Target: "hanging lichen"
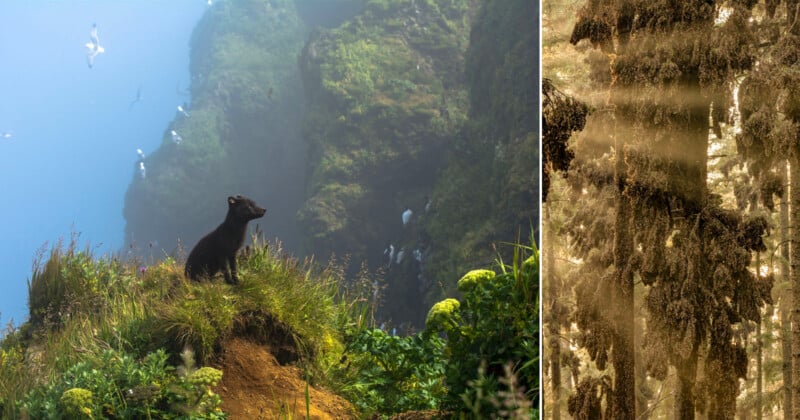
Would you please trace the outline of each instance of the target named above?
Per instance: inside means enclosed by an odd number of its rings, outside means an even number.
[[[567,141],[573,132],[581,130],[585,126],[588,109],[586,104],[566,95],[555,88],[550,80],[543,78],[542,85],[542,146],[543,150],[542,185],[542,201],[546,203],[549,187],[551,170],[565,172],[569,167],[570,163],[574,157],[574,152],[568,148]]]

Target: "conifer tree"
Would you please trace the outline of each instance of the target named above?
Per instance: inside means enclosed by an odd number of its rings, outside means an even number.
[[[599,389],[606,398],[606,418],[635,419],[633,327],[633,280],[639,277],[648,290],[644,301],[648,314],[644,361],[650,375],[663,381],[670,365],[677,371],[676,418],[693,419],[696,411],[705,412],[710,420],[734,417],[739,378],[746,375],[747,357],[744,346],[732,340],[736,323],[759,320],[759,307],[769,300],[770,285],[748,271],[752,252],[765,250],[761,237],[767,223],[761,218],[744,218],[739,212],[722,207],[720,197],[710,194],[707,184],[707,153],[710,128],[720,136],[720,126],[727,122],[734,78],[753,65],[752,40],[748,25],[752,3],[735,2],[729,17],[717,20],[723,1],[587,1],[579,16],[571,37],[573,44],[587,38],[595,49],[605,53],[610,71],[609,111],[605,124],[613,161],[612,188],[613,224],[603,234],[613,233],[613,243],[600,258],[613,263],[601,278],[601,285],[578,287],[577,321],[585,336],[583,343],[601,370],[608,359],[614,368],[613,382],[586,377],[570,405],[572,415],[584,418],[600,406],[589,402]],[[592,309],[590,300],[605,302]],[[704,375],[698,378],[701,362]]]

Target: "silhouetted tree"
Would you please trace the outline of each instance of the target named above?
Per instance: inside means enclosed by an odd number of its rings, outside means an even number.
[[[559,91],[547,78],[542,81],[542,146],[544,154],[542,172],[542,198],[545,215],[544,224],[547,225],[545,243],[549,244],[543,251],[545,255],[546,309],[546,315],[544,321],[547,326],[549,353],[550,380],[553,403],[549,413],[553,420],[560,420],[561,383],[562,357],[567,355],[561,353],[561,327],[569,324],[568,316],[569,310],[563,303],[563,282],[557,272],[555,263],[556,241],[554,231],[555,227],[551,215],[550,206],[547,202],[551,173],[567,171],[574,154],[567,146],[567,142],[573,133],[584,128],[588,111],[587,105]]]

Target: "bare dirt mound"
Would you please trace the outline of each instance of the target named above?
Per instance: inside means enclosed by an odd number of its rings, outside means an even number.
[[[223,399],[222,409],[229,414],[231,419],[306,419],[305,393],[306,385],[302,370],[294,366],[281,366],[270,352],[268,347],[239,338],[234,338],[224,344],[218,367],[223,370],[223,377],[216,389]],[[347,419],[356,418],[355,411],[350,403],[335,394],[309,386],[311,419]]]

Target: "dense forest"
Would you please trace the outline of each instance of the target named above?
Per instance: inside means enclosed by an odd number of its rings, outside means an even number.
[[[326,261],[332,256],[349,261],[348,271],[352,276],[365,269],[378,275],[385,300],[379,312],[382,319],[405,328],[421,328],[427,307],[442,297],[455,294],[455,278],[474,265],[491,264],[497,254],[492,244],[525,240],[533,227],[538,236],[538,147],[536,83],[538,79],[538,4],[530,1],[421,0],[249,1],[220,3],[209,11],[193,33],[191,63],[192,83],[188,117],[180,113],[164,132],[163,146],[149,156],[147,179],[134,175],[125,200],[126,242],[134,255],[167,254],[180,258],[189,246],[223,217],[227,195],[241,193],[268,207],[268,213],[258,224],[267,237],[276,238],[293,254]],[[174,143],[173,130],[181,136],[181,144]]]
[[[37,254],[29,283],[29,320],[4,332],[0,344],[0,418],[398,418],[539,418],[539,391],[538,112],[538,3],[527,0],[232,0],[213,3],[192,33],[190,85],[172,123],[164,129],[161,147],[138,161],[125,199],[126,246],[118,255],[97,256],[75,236]],[[196,282],[183,275],[187,251],[224,218],[227,196],[243,193],[268,209],[266,215],[250,223],[253,229],[237,258],[239,284],[227,284],[220,278]]]
[[[796,97],[800,51],[797,1],[572,1],[550,0],[543,2],[543,169],[547,188],[543,197],[544,265],[543,278],[544,348],[543,385],[546,417],[590,419],[696,418],[723,419],[800,418],[800,280],[800,231],[793,228],[800,216],[800,168],[798,142],[800,122]]]

